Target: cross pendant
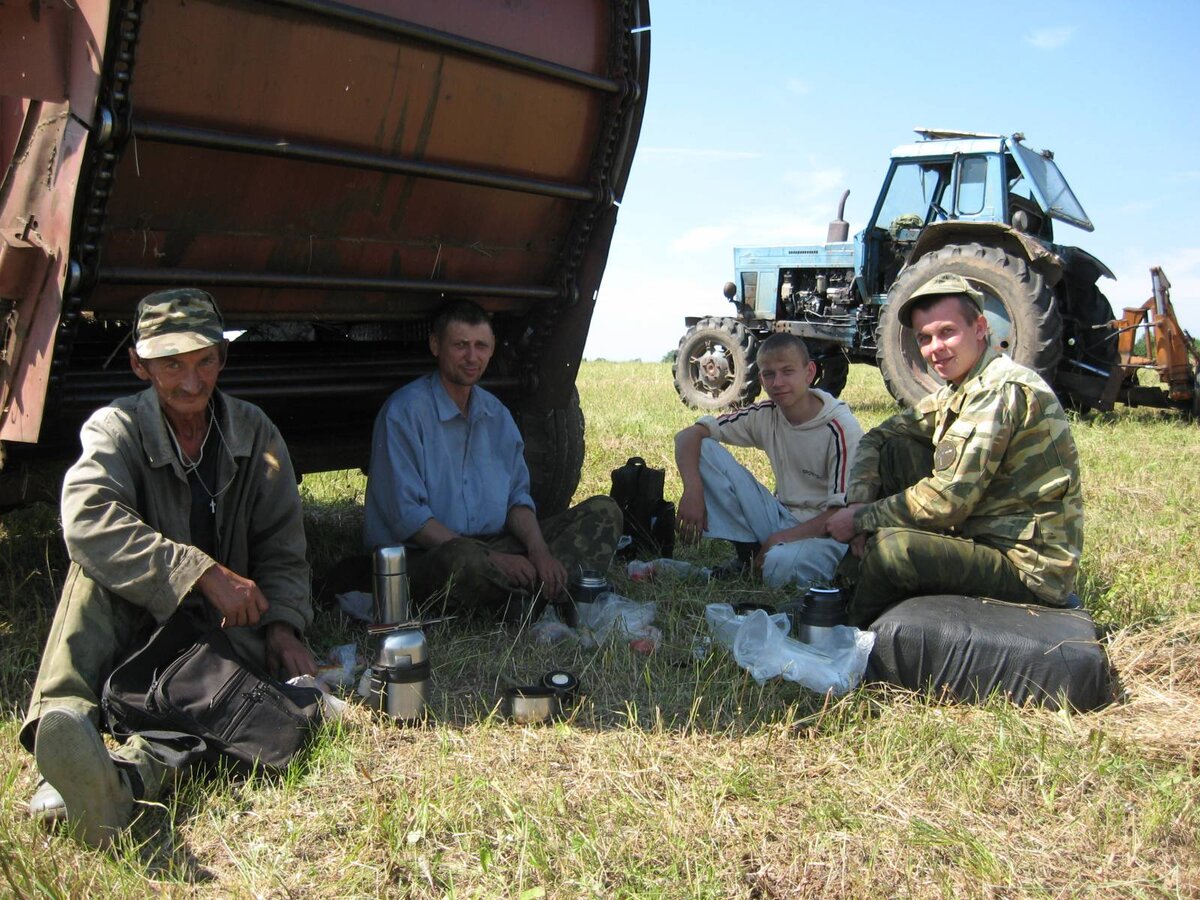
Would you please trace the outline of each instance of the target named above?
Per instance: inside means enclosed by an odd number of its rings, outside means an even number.
[[[216,511],[216,504],[215,499],[210,499],[210,509],[211,513],[215,515]]]

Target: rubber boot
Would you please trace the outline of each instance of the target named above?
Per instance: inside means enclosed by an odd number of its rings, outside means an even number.
[[[80,841],[93,848],[105,848],[129,824],[134,800],[129,781],[112,760],[98,730],[84,714],[68,708],[54,708],[41,716],[35,742],[35,756],[41,776],[61,794],[67,811],[68,826]]]

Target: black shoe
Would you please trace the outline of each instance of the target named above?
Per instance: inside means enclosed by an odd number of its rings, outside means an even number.
[[[710,580],[729,580],[746,577],[751,574],[754,560],[761,548],[761,544],[757,542],[731,542],[735,549],[736,555],[724,563],[712,568]]]
[[[737,557],[733,557],[728,560],[711,568],[710,581],[724,581],[738,579],[747,575],[749,571],[749,566]]]

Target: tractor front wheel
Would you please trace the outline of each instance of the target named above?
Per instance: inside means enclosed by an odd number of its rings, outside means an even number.
[[[702,319],[689,329],[680,341],[674,371],[674,385],[681,399],[688,406],[705,410],[717,410],[751,403],[760,391],[756,357],[757,337],[741,323],[733,319],[711,317]]]

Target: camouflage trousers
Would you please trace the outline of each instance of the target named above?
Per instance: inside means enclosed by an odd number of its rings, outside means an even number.
[[[1020,580],[1019,571],[1001,551],[970,539],[912,528],[888,527],[869,534],[862,559],[849,552],[838,569],[837,581],[850,598],[848,609],[849,624],[866,627],[890,606],[911,597],[935,594],[958,594],[1031,604],[1045,604]],[[907,438],[894,438],[882,445],[880,459],[881,492],[884,497],[899,493],[933,471],[933,446]]]
[[[103,688],[113,669],[148,641],[157,623],[145,609],[135,606],[91,579],[77,564],[71,564],[42,657],[26,717],[19,734],[20,743],[32,753],[40,717],[53,708],[69,708],[86,716],[99,729],[103,726],[99,702]],[[204,743],[200,738],[134,735],[109,753],[115,764],[128,774],[136,799],[157,800],[176,780],[183,770],[200,758]],[[262,664],[266,660],[261,628],[230,628],[227,633],[239,653]]]
[[[525,555],[525,547],[515,536],[504,533],[490,536],[459,537],[428,551],[409,551],[408,568],[412,597],[427,615],[442,612],[476,610],[487,613],[503,613],[511,598],[525,598],[530,592],[508,582],[488,557],[488,551]],[[569,575],[584,570],[607,571],[612,562],[623,527],[621,510],[609,496],[595,496],[562,513],[538,521],[552,555],[564,565]]]

